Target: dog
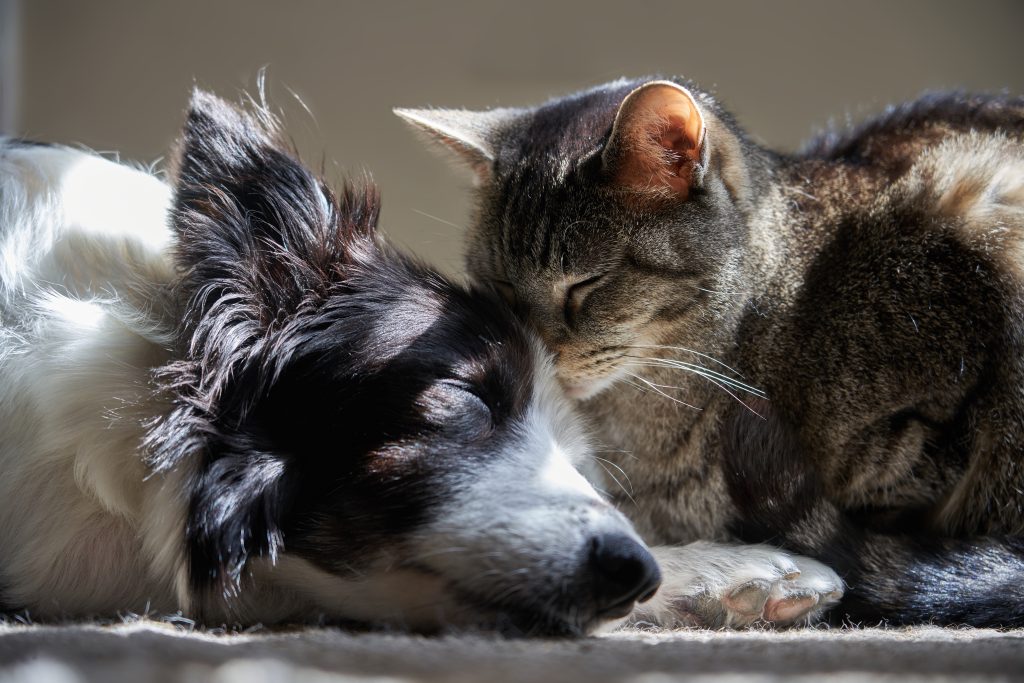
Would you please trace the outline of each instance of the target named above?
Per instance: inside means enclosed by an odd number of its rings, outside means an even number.
[[[0,609],[27,610],[36,619],[86,618],[126,611],[182,614],[208,624],[356,622],[428,631],[454,626],[546,635],[583,634],[624,616],[658,589],[659,568],[624,516],[610,506],[581,473],[592,457],[584,429],[563,400],[543,348],[495,295],[458,285],[390,246],[376,230],[379,201],[372,183],[347,183],[336,194],[282,143],[279,124],[264,106],[237,107],[197,89],[192,98],[170,179],[83,151],[13,139],[0,142]]]

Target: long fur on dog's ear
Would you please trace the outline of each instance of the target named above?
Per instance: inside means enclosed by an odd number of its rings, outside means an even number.
[[[228,294],[234,304],[241,297],[247,298],[256,320],[268,325],[281,314],[292,312],[305,296],[322,292],[323,288],[338,279],[338,268],[348,262],[370,243],[377,216],[377,195],[369,183],[358,189],[347,185],[339,200],[321,180],[300,163],[278,136],[276,120],[264,108],[247,113],[204,91],[195,91],[185,125],[175,189],[174,225],[179,235],[178,263],[186,272],[192,295],[202,303],[191,312],[203,314]]]
[[[245,372],[244,365],[255,362],[269,333],[281,328],[297,311],[314,306],[345,279],[345,267],[368,257],[377,247],[373,236],[379,208],[376,191],[370,183],[344,186],[339,198],[299,161],[279,137],[275,118],[263,108],[248,113],[198,89],[193,96],[182,136],[175,188],[173,224],[177,234],[177,261],[182,273],[182,297],[188,301],[184,317],[191,355],[204,360],[204,392],[209,403],[221,400],[226,381]]]
[[[193,472],[186,536],[189,545],[191,582],[196,590],[218,588],[227,595],[237,590],[247,559],[255,555],[275,557],[282,544],[282,529],[291,501],[289,454],[278,453],[248,412],[270,388],[282,366],[281,331],[310,315],[331,293],[343,288],[347,269],[375,252],[376,192],[369,183],[358,189],[347,185],[338,198],[280,140],[274,118],[262,108],[247,112],[202,91],[194,92],[179,149],[172,220],[177,239],[177,263],[181,273],[178,292],[185,311],[179,342],[184,358],[160,370],[157,380],[176,406],[161,424],[154,425],[146,442],[154,469],[167,470],[187,460]]]

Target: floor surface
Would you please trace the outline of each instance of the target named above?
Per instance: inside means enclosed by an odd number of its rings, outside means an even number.
[[[62,683],[141,681],[164,682],[205,681],[224,683],[316,682],[403,683],[439,681],[497,683],[586,682],[662,683],[681,681],[762,683],[772,681],[985,681],[1024,680],[1024,632],[924,627],[909,629],[851,629],[732,632],[684,631],[654,633],[625,631],[582,640],[508,640],[468,635],[428,638],[415,636],[320,629],[216,635],[148,621],[112,626],[75,626],[0,625],[0,683],[39,681]]]

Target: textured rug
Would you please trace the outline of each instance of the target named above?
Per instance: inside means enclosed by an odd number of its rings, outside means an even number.
[[[681,681],[762,683],[772,681],[985,681],[1024,680],[1024,632],[924,627],[908,629],[853,629],[729,632],[687,631],[661,632],[622,632],[580,640],[509,640],[470,635],[429,637],[319,629],[238,633],[200,633],[183,626],[141,621],[113,626],[77,625],[70,626],[0,625],[0,681],[64,683],[139,681],[165,682],[206,681],[219,683],[320,682],[397,683],[432,682],[535,683],[549,681],[569,683],[663,683]]]

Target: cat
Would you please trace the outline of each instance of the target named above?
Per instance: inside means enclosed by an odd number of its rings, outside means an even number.
[[[796,154],[777,153],[753,142],[714,97],[683,78],[616,81],[532,107],[479,112],[437,109],[395,111],[468,162],[477,180],[475,216],[469,231],[466,262],[473,279],[490,284],[518,308],[557,356],[558,379],[590,419],[608,461],[602,484],[659,555],[666,581],[657,599],[633,616],[660,624],[743,625],[759,619],[781,624],[809,621],[843,598],[830,615],[836,621],[1024,626],[1024,246],[1024,98],[938,93],[895,107],[855,128],[825,133]],[[712,577],[718,562],[754,551],[741,543],[767,543],[745,586],[723,586]]]

